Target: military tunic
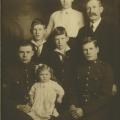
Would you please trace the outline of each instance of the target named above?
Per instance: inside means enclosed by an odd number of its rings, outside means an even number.
[[[97,120],[101,119],[104,120],[108,119],[106,118],[108,113],[105,112],[107,112],[108,104],[110,101],[112,92],[113,74],[111,67],[107,64],[99,60],[95,60],[97,61],[86,61],[78,67],[75,78],[72,82],[72,86],[71,91],[72,89],[71,96],[71,104],[73,104],[77,106],[82,108],[84,112],[84,116],[83,119],[88,120]]]
[[[35,84],[35,78],[34,74],[35,66],[32,62],[28,64],[24,64],[19,62],[11,66],[6,70],[5,77],[5,82],[6,86],[5,91],[6,94],[5,95],[4,102],[5,100],[5,107],[4,111],[6,116],[5,120],[12,119],[17,120],[21,119],[26,120],[31,120],[31,118],[24,113],[25,112],[19,111],[20,110],[16,109],[17,105],[21,104],[25,104],[28,103],[29,100],[28,93],[30,89],[33,84],[34,82]]]
[[[28,93],[31,87],[35,81],[35,73],[34,75],[35,71],[34,73],[35,67],[36,66],[32,63],[26,64],[18,63],[8,69],[7,73],[6,77],[7,75],[7,81],[9,92],[8,90],[9,94],[9,99],[15,102],[15,104],[26,104],[24,103],[28,102]]]

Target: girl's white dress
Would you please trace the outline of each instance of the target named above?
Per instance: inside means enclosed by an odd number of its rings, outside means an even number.
[[[33,104],[31,110],[30,114],[29,112],[28,114],[35,120],[45,120],[49,119],[51,115],[55,116],[56,118],[59,114],[56,109],[55,107],[55,103],[57,95],[62,95],[63,97],[64,93],[64,92],[63,88],[56,82],[51,80],[49,81],[44,83],[40,82],[35,83],[32,87],[29,93],[31,97],[32,95],[33,99]]]

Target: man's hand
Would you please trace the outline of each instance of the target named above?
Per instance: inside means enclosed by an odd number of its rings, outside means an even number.
[[[71,105],[70,108],[70,112],[73,118],[76,119],[83,117],[83,112],[82,108],[78,108],[74,105]]]

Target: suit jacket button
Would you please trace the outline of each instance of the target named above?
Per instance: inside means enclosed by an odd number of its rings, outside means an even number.
[[[16,81],[17,84],[20,84],[20,81]]]
[[[26,83],[28,84],[29,82],[27,79]]]
[[[87,74],[89,75],[90,73],[88,70]]]
[[[91,68],[91,66],[88,66],[89,71]]]
[[[87,97],[85,100],[86,104],[88,101]]]
[[[86,80],[89,80],[88,76],[87,78],[86,76]]]

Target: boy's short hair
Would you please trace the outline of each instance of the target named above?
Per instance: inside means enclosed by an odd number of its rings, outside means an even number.
[[[82,46],[88,43],[94,42],[92,43],[96,46],[94,47],[98,47],[98,45],[97,41],[94,37],[88,36],[84,38],[82,42]]]
[[[34,47],[32,43],[28,40],[23,40],[19,41],[18,45],[17,49],[18,47],[18,51],[20,47],[23,46],[31,46],[31,47],[34,52]]]
[[[33,30],[33,29],[35,25],[40,25],[38,24],[43,25],[45,26],[45,24],[44,20],[39,18],[36,18],[32,21],[30,31],[32,34]]]
[[[67,33],[65,28],[63,27],[57,27],[53,30],[52,35],[54,37],[57,35],[61,35],[65,34],[67,37]]]

